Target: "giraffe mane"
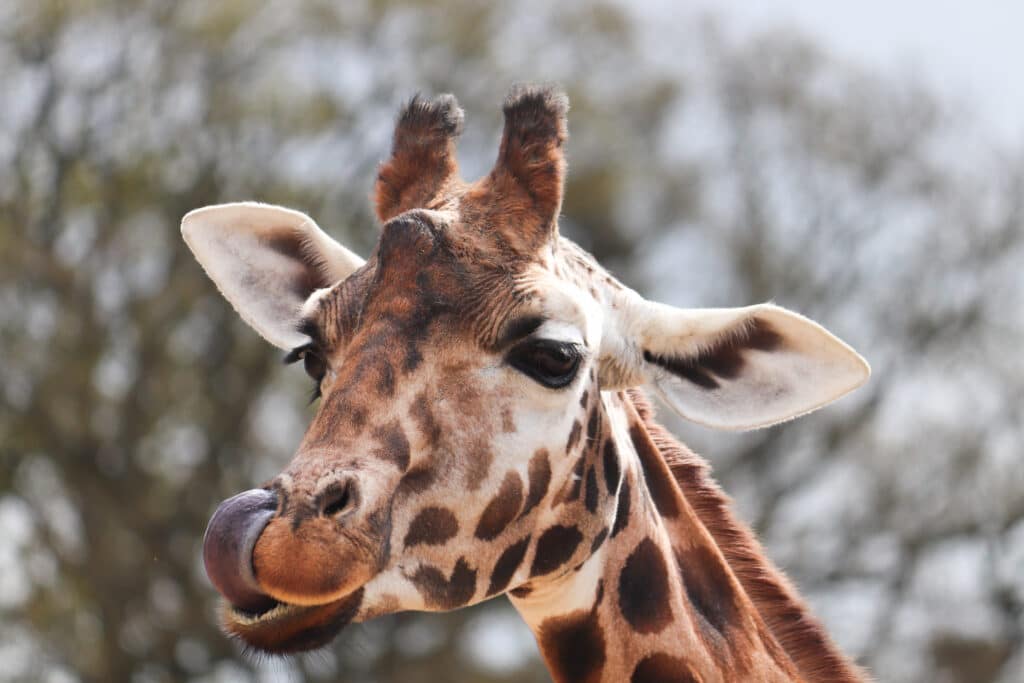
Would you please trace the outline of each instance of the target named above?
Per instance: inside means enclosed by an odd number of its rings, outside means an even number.
[[[852,683],[865,680],[865,674],[842,653],[784,575],[770,561],[750,528],[732,513],[731,500],[710,475],[710,467],[706,461],[677,440],[670,432],[654,420],[654,409],[646,395],[640,389],[632,389],[627,392],[653,442],[668,465],[683,494],[709,532],[770,631],[807,680],[837,683]]]

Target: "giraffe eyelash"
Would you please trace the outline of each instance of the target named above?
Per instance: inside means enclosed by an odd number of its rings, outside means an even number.
[[[310,405],[322,396],[321,385],[327,369],[327,364],[322,354],[314,344],[310,343],[291,350],[283,359],[284,364],[292,364],[299,361],[303,361],[305,371],[315,383],[313,391],[309,399]]]

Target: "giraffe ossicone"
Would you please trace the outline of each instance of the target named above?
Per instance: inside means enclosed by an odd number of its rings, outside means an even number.
[[[859,355],[816,323],[770,303],[735,309],[683,310],[647,301],[620,283],[556,228],[564,184],[567,99],[555,88],[520,86],[504,102],[505,127],[494,168],[474,183],[460,178],[454,148],[464,117],[453,96],[412,100],[399,115],[390,158],[380,167],[374,198],[383,230],[365,262],[296,211],[255,203],[226,204],[192,211],[182,222],[183,237],[224,296],[257,332],[304,365],[321,396],[315,415],[288,468],[265,486],[222,503],[203,540],[208,574],[223,595],[222,620],[225,631],[260,652],[288,653],[322,646],[348,624],[403,610],[452,610],[506,593],[532,630],[555,681],[605,681],[862,680],[864,674],[838,650],[784,577],[775,569],[708,474],[706,464],[656,424],[642,389],[647,386],[687,419],[726,430],[762,427],[801,415],[839,398],[866,381],[870,369]]]

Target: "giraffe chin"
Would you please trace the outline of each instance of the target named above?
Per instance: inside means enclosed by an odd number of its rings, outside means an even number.
[[[302,652],[322,647],[335,638],[343,628],[354,620],[362,604],[364,591],[360,588],[344,597],[321,605],[303,606],[279,602],[260,612],[249,612],[236,607],[226,600],[221,601],[221,625],[227,634],[243,642],[247,648],[269,654],[286,654]]]

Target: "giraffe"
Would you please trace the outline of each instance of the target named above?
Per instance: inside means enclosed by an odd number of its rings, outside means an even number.
[[[732,309],[680,309],[644,300],[557,231],[566,164],[568,98],[552,86],[515,86],[503,104],[504,126],[496,163],[488,175],[472,183],[460,178],[454,148],[465,117],[452,95],[411,99],[398,116],[390,157],[380,165],[373,198],[382,233],[366,262],[332,239],[303,213],[248,201],[197,209],[183,218],[182,235],[207,273],[245,321],[311,376],[320,403],[289,465],[272,481],[223,501],[210,520],[202,548],[208,576],[221,595],[223,630],[257,652],[290,653],[323,646],[348,624],[404,610],[449,611],[505,593],[532,631],[554,681],[658,683],[685,681],[857,681],[867,676],[839,650],[731,507],[703,461],[656,423],[645,391],[652,391],[686,419],[718,429],[752,429],[787,420],[827,404],[867,381],[869,366],[857,353],[818,324],[771,303]]]

